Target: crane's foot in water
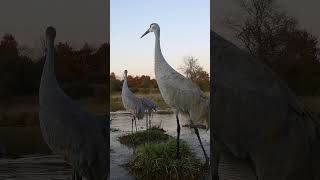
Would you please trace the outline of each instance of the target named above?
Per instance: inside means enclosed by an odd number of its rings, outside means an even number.
[[[133,123],[134,119],[132,119],[132,135],[133,133]]]

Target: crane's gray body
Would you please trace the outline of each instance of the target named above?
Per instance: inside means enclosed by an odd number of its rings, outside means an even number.
[[[67,96],[59,86],[54,73],[54,41],[48,40],[48,52],[45,64],[43,68],[39,93],[39,100],[40,106],[39,117],[42,133],[45,140],[53,152],[64,157],[65,160],[71,164],[77,173],[81,176],[87,177],[87,179],[102,180],[107,178],[109,164],[108,143],[109,135],[107,131],[107,118],[104,116],[99,116],[90,114],[86,111],[82,110],[79,105],[74,102],[71,98]]]
[[[177,151],[176,157],[179,158],[179,148],[180,130],[179,113],[183,113],[190,117],[189,118],[191,125],[196,124],[194,123],[204,125],[209,129],[210,120],[209,105],[209,101],[204,95],[200,88],[196,85],[190,80],[186,78],[176,71],[168,64],[162,54],[160,44],[160,28],[158,24],[152,23],[149,28],[141,37],[141,38],[150,32],[154,32],[155,36],[155,54],[154,58],[155,62],[155,75],[158,86],[161,94],[165,102],[175,110],[176,119],[177,123]],[[193,126],[203,152],[206,159],[206,164],[208,164],[209,159],[202,144],[197,127]]]
[[[267,180],[274,179],[281,180],[304,179],[320,179],[319,173],[320,161],[319,151],[320,151],[317,120],[311,115],[307,111],[283,82],[279,80],[268,68],[234,45],[215,33],[211,31],[211,63],[213,63],[213,67],[212,71],[214,75],[213,114],[213,132],[216,140],[221,144],[237,158],[245,159],[249,159],[256,175],[259,180]],[[219,148],[214,141],[213,141],[213,149]],[[241,169],[239,166],[234,168]]]
[[[171,67],[164,58],[161,51],[160,44],[160,29],[155,32],[155,63],[154,67],[156,80],[161,94],[165,102],[174,109],[179,112],[187,113],[190,117],[190,121],[194,123],[204,124],[209,126],[209,101],[199,87],[190,80],[186,78]]]
[[[142,105],[143,105],[147,112],[149,112],[156,111],[158,108],[157,104],[153,101],[145,98],[141,98]]]
[[[128,111],[134,116],[133,119],[134,121],[137,117],[138,120],[143,119],[143,118],[146,113],[146,127],[147,129],[150,125],[151,127],[151,120],[152,112],[156,110],[158,108],[157,107],[156,103],[150,100],[145,98],[141,98],[136,96],[132,93],[128,87],[127,76],[127,72],[125,69],[124,76],[124,80],[122,90],[122,101],[125,108]]]
[[[125,72],[124,79],[122,90],[122,101],[125,109],[131,113],[134,117],[138,119],[138,120],[143,119],[145,111],[145,109],[140,98],[139,98],[132,93],[128,87],[127,80],[127,76]]]

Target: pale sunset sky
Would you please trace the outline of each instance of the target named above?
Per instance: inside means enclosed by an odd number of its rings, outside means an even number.
[[[159,23],[161,31],[161,46],[163,55],[169,64],[175,69],[179,71],[179,67],[183,64],[184,57],[189,56],[193,56],[198,59],[198,63],[208,72],[210,72],[210,0],[204,0],[199,1],[189,0],[138,0],[134,1],[128,0],[110,0],[110,45],[111,51],[110,58],[110,72],[114,72],[118,76],[122,77],[123,71],[127,69],[129,75],[148,75],[154,78],[154,45],[155,41],[154,34],[150,33],[141,39],[141,35],[148,29],[151,23]]]

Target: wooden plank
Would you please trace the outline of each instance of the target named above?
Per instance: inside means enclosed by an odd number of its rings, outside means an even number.
[[[250,164],[247,160],[243,160],[235,158],[235,157],[230,154],[226,153],[222,153],[220,158],[219,169],[219,174],[220,180],[256,180],[256,178],[253,169],[252,169]]]

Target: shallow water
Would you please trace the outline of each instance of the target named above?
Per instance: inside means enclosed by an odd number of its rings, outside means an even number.
[[[50,154],[51,152],[43,140],[40,129],[39,127],[0,127],[0,180],[43,180],[41,179],[56,180],[71,179],[71,166],[66,163],[63,159],[58,156]],[[110,179],[134,179],[134,178],[122,165],[127,163],[133,156],[135,150],[127,148],[127,146],[120,144],[118,140],[118,137],[131,132],[131,119],[129,115],[123,112],[119,112],[115,113],[111,113],[111,129],[117,129],[120,131],[111,132],[110,137],[110,174]],[[174,114],[154,114],[152,125],[160,125],[170,135],[176,137],[176,123]],[[181,139],[185,140],[196,154],[198,158],[204,161],[204,157],[200,146],[196,136],[192,130],[185,127],[181,127]],[[199,129],[201,138],[208,155],[210,155],[210,131],[207,131]],[[145,120],[139,120],[137,123],[138,130],[145,130]],[[182,125],[186,124],[182,117],[180,124]]]
[[[134,177],[129,174],[128,171],[123,168],[122,165],[128,162],[130,158],[134,158],[134,149],[130,149],[123,145],[119,143],[118,138],[119,137],[125,134],[131,133],[132,126],[131,125],[131,118],[129,114],[122,112],[118,112],[114,113],[111,113],[111,118],[112,120],[110,126],[112,129],[116,129],[120,131],[111,132],[110,137],[110,146],[111,150],[110,155],[111,160],[110,173],[110,179],[134,179]],[[201,147],[197,138],[193,130],[189,128],[181,126],[188,123],[182,116],[180,119],[181,130],[180,133],[180,138],[186,141],[192,150],[200,160],[204,162],[205,160]],[[158,126],[158,125],[166,131],[166,133],[176,138],[176,119],[174,114],[153,114],[152,125]],[[203,144],[208,156],[210,156],[210,131],[199,129],[199,133]],[[138,130],[145,130],[145,119],[137,121]],[[209,176],[205,178],[210,178]]]

